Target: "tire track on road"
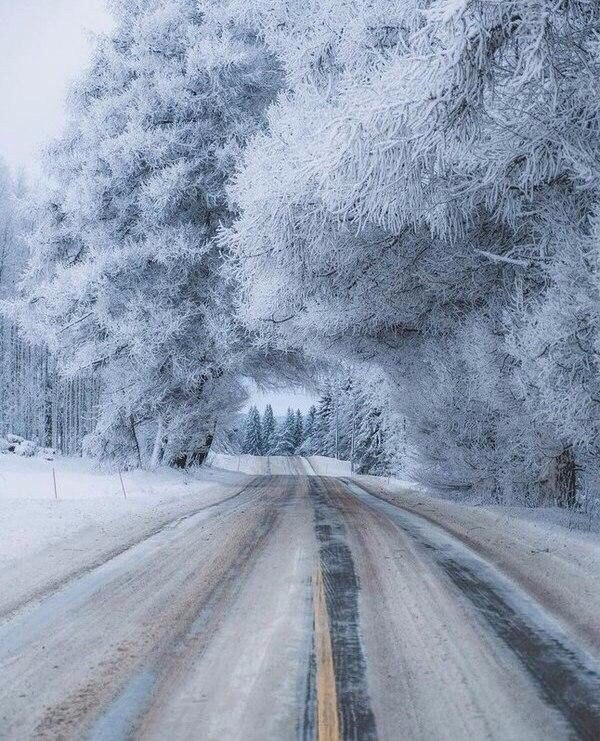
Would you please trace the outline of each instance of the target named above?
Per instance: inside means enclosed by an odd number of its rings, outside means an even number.
[[[247,533],[235,551],[230,551],[218,571],[219,576],[199,599],[198,603],[164,645],[160,646],[150,661],[142,664],[96,719],[88,733],[89,741],[102,741],[108,739],[137,737],[137,727],[153,697],[168,693],[173,676],[181,671],[181,653],[193,654],[196,661],[200,660],[220,622],[227,603],[232,608],[245,577],[252,569],[281,513],[278,506],[267,506],[262,514],[257,527],[252,531]],[[130,689],[145,679],[147,686],[139,697],[129,701]],[[256,482],[256,488],[266,487],[268,481],[266,477],[260,477]],[[289,499],[293,492],[287,491],[283,498]]]

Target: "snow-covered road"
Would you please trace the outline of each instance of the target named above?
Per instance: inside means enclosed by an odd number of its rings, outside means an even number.
[[[570,624],[568,612],[552,611],[562,587],[558,570],[535,599],[509,567],[510,555],[499,541],[486,551],[460,537],[457,515],[450,531],[406,506],[396,506],[375,482],[302,475],[250,475],[179,516],[162,521],[143,537],[89,564],[44,592],[34,590],[0,621],[0,738],[5,739],[296,739],[537,739],[598,738],[600,727],[600,677],[594,640],[581,629],[590,624],[590,601],[580,594],[581,624]],[[548,570],[533,557],[526,571],[534,578]]]

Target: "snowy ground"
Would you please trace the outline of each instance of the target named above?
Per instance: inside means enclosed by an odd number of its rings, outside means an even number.
[[[123,487],[118,470],[99,470],[93,463],[77,458],[59,458],[53,461],[4,455],[0,457],[0,565],[11,559],[58,541],[80,527],[93,526],[105,528],[110,522],[116,520],[123,523],[123,518],[148,517],[151,512],[170,502],[194,495],[201,495],[209,500],[215,493],[215,482],[231,484],[241,479],[225,472],[219,473],[211,469],[202,469],[192,474],[166,467],[156,471],[127,471],[122,473]],[[56,476],[58,499],[55,498],[53,468]]]
[[[557,512],[555,508],[540,508],[533,510],[525,508],[460,504],[416,491],[404,482],[370,476],[360,476],[355,479],[362,486],[405,511],[415,514],[451,534],[473,551],[492,563],[527,592],[532,595],[558,620],[596,655],[600,657],[600,633],[598,618],[600,611],[600,534],[568,526],[578,519],[575,515]],[[579,526],[583,527],[585,518],[582,514]]]
[[[251,474],[271,475],[276,474],[293,474],[335,476],[350,476],[350,462],[321,456],[311,456],[305,457],[236,455],[213,453],[209,456],[208,462],[211,466],[226,470]]]
[[[170,520],[187,515],[190,511],[225,498],[248,481],[245,475],[208,468],[189,473],[166,468],[151,472],[138,470],[123,472],[124,495],[118,470],[100,470],[91,462],[77,458],[61,457],[53,461],[0,454],[0,614],[11,609],[32,593],[45,591],[69,576],[89,567],[109,554],[127,547]],[[53,468],[56,476],[58,500],[54,491]]]
[[[53,518],[39,543],[21,541],[20,559],[10,558],[0,570],[0,738],[129,739],[290,739],[299,737],[382,739],[521,739],[545,741],[592,737],[600,722],[600,679],[598,634],[600,546],[566,530],[539,530],[537,524],[490,508],[455,505],[374,477],[250,475],[213,469],[200,471],[194,481],[179,471],[125,474],[130,498],[121,497],[114,472],[97,473],[83,462],[58,461],[65,497],[57,502],[39,490],[47,481],[51,464],[1,459],[6,488],[0,504],[20,510],[21,524],[38,523],[44,512],[64,512],[65,519]],[[285,460],[289,471],[306,471],[307,461]],[[239,461],[259,472],[273,463]],[[13,488],[20,478],[29,482],[25,488]]]

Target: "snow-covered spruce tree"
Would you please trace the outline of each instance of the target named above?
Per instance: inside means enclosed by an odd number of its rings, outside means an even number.
[[[285,418],[280,424],[278,428],[277,438],[274,455],[288,456],[293,455],[296,451],[296,417],[293,409],[288,408]]]
[[[335,457],[336,449],[335,408],[334,393],[330,382],[326,382],[320,395],[317,402],[315,423],[312,437],[313,441],[312,445],[316,454],[331,457]]]
[[[388,472],[386,457],[385,441],[382,428],[382,410],[376,406],[366,407],[364,415],[359,418],[359,425],[356,438],[356,446],[353,459],[355,473],[383,474]]]
[[[152,456],[153,464],[196,454],[205,448],[220,413],[239,403],[245,393],[237,380],[245,359],[244,341],[230,316],[230,296],[220,276],[220,254],[214,240],[218,227],[231,221],[223,187],[244,144],[260,127],[265,107],[279,86],[279,76],[268,56],[248,31],[228,19],[226,3],[198,0],[115,0],[116,31],[98,40],[92,66],[76,86],[70,97],[70,120],[66,133],[49,151],[46,163],[52,182],[38,208],[21,320],[30,337],[47,339],[63,371],[73,375],[89,368],[102,378],[100,417],[86,449],[97,456],[119,456],[133,466]]]
[[[404,442],[404,420],[393,410],[396,400],[390,398],[390,382],[379,373],[365,367],[345,369],[338,378],[329,378],[323,385],[323,391],[319,401],[319,409],[313,407],[306,417],[307,436],[298,453],[305,455],[315,454],[335,457],[336,424],[337,428],[337,457],[351,462],[354,471],[361,473],[384,474],[404,472],[406,465],[406,452]],[[336,402],[332,413],[332,398]]]
[[[294,438],[294,450],[298,451],[302,444],[304,439],[304,423],[303,416],[300,410],[301,409],[297,409],[295,415]]]
[[[317,452],[314,438],[316,429],[316,420],[317,410],[314,404],[310,406],[310,407],[304,419],[303,432],[303,440],[299,449],[297,452],[301,455],[312,455]]]
[[[261,423],[261,435],[263,454],[266,455],[270,455],[275,445],[276,437],[276,423],[271,404],[267,404],[264,410]]]
[[[262,436],[260,414],[256,406],[252,406],[248,412],[245,423],[244,434],[243,453],[258,456],[263,454],[264,450],[264,446]]]
[[[232,270],[243,287],[239,312],[249,327],[260,327],[265,340],[283,347],[301,346],[379,365],[397,385],[419,476],[432,484],[500,497],[520,494],[535,503],[551,480],[573,481],[573,477],[552,472],[578,462],[598,471],[594,313],[597,243],[593,226],[598,204],[599,90],[598,35],[600,11],[595,3],[437,1],[400,4],[382,0],[351,7],[339,1],[265,3],[253,2],[253,18],[286,70],[289,91],[270,111],[270,130],[253,141],[231,194],[242,214],[228,235],[233,255]],[[555,498],[572,502],[573,488]],[[568,300],[577,284],[578,305]]]

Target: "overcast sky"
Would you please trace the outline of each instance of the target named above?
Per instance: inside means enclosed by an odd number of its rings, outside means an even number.
[[[0,48],[2,52],[0,71],[0,103],[2,107],[0,118],[0,156],[14,167],[34,168],[38,149],[50,138],[60,132],[64,119],[64,99],[70,80],[82,70],[89,60],[90,44],[89,32],[96,32],[110,28],[110,18],[103,0],[0,0]]]
[[[303,413],[307,412],[311,405],[317,401],[314,397],[303,392],[286,389],[279,391],[275,391],[261,392],[254,389],[246,406],[246,410],[252,405],[256,405],[261,412],[268,403],[272,405],[275,415],[284,415],[288,407],[295,409],[300,409]]]

